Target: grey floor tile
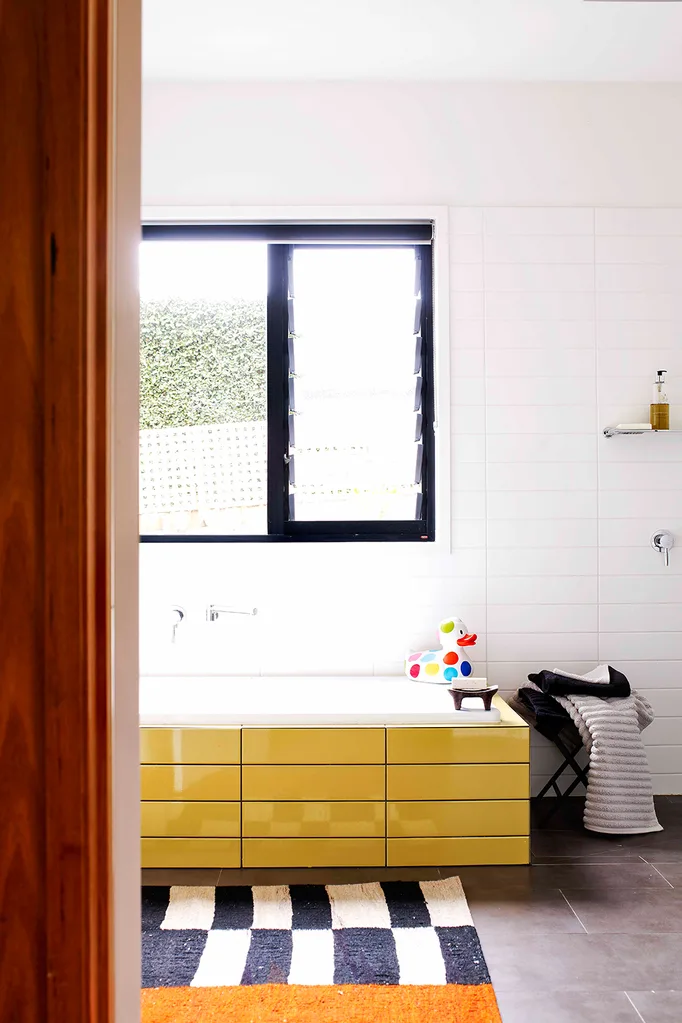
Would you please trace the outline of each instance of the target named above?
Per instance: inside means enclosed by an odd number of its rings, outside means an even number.
[[[628,996],[634,1004],[645,1023],[679,1023],[682,1019],[682,991],[654,991],[636,992],[628,991]],[[506,1018],[503,1023],[507,1023]]]
[[[157,868],[142,870],[141,885],[184,885],[213,886],[217,885],[220,874],[220,869]]]
[[[530,869],[533,888],[550,887],[564,889],[647,888],[657,888],[669,890],[671,884],[650,864],[641,860],[636,862],[610,863],[592,863],[584,862],[568,864],[536,864]]]
[[[563,894],[589,933],[631,934],[682,933],[682,889],[613,889],[591,890],[562,889]]]
[[[434,868],[237,868],[222,871],[217,882],[220,886],[243,885],[316,884],[354,884],[388,880],[436,880],[446,876],[457,876],[458,870],[442,870]]]
[[[648,862],[659,862],[682,863],[682,826],[668,826],[662,832],[626,837],[623,841],[626,852],[635,852]]]
[[[624,992],[586,992],[554,991],[538,993],[531,991],[521,992],[505,991],[498,993],[498,1003],[504,1023],[641,1023],[641,1019]]]
[[[636,862],[642,858],[639,849],[627,849],[620,837],[605,836],[591,833],[582,829],[578,831],[565,830],[533,831],[531,837],[532,863],[575,862],[612,862],[616,863],[629,862]]]
[[[582,822],[585,802],[584,798],[572,797],[557,806],[555,798],[531,799],[531,828],[543,830],[576,830],[582,828]]]
[[[657,814],[659,821],[664,827],[671,826],[682,826],[682,797],[678,796],[664,796],[660,797],[655,797],[655,805]]]
[[[498,890],[477,890],[468,892],[467,897],[470,909],[481,939],[488,936],[504,938],[521,935],[542,935],[564,933],[584,933],[584,929],[559,891],[551,889],[523,891],[514,888]]]
[[[598,936],[609,949],[627,963],[630,971],[630,979],[625,986],[626,991],[640,991],[655,990],[664,991],[676,988],[680,985],[682,954],[682,934],[606,934]]]
[[[607,887],[647,887],[668,889],[670,884],[654,866],[638,858],[634,862],[616,863],[592,863],[581,861],[566,863],[554,862],[529,866],[491,867],[476,867],[462,868],[458,872],[467,895],[490,889],[514,889],[520,891],[531,891],[551,888],[596,889]]]
[[[456,871],[467,895],[479,890],[502,889],[520,889],[529,892],[533,887],[534,868],[530,866],[481,866],[479,867],[463,867]]]
[[[623,992],[628,986],[638,986],[633,983],[635,977],[643,977],[646,971],[635,968],[619,948],[604,936],[581,933],[554,933],[550,940],[546,934],[533,934],[510,936],[481,935],[482,946],[496,992],[535,992],[539,996],[540,992],[572,991],[576,992],[595,991]]]
[[[682,887],[682,863],[673,863],[653,861],[653,866],[675,887]]]

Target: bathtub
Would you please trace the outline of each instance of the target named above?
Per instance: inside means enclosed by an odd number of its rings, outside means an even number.
[[[301,677],[217,676],[146,676],[140,681],[140,722],[141,726],[276,725],[473,725],[500,722],[499,706],[486,713],[479,698],[472,698],[464,703],[467,708],[457,713],[446,686],[415,682],[402,676]]]
[[[149,868],[407,868],[483,864],[526,864],[529,860],[529,727],[496,695],[494,711],[456,711],[447,687],[416,682],[404,677],[369,677],[148,676],[141,680],[141,797],[142,865]]]

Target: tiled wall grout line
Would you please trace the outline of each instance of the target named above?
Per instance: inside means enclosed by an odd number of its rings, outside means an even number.
[[[595,453],[597,480],[596,502],[597,530],[597,560],[596,564],[597,610],[597,656],[600,663],[602,658],[601,639],[601,553],[602,531],[601,500],[601,432],[602,428],[601,415],[599,360],[599,331],[597,285],[597,210],[592,208],[593,301],[594,353],[595,404],[596,431],[595,438]]]
[[[488,495],[489,491],[488,426],[488,331],[487,284],[486,211],[482,208],[480,221],[483,300],[483,383],[484,421],[485,425],[483,450],[485,463],[484,502],[485,526],[485,579],[484,584],[485,606],[485,624],[486,636],[488,635],[489,613],[489,586],[490,528]],[[489,651],[486,649],[486,676],[490,670],[488,665]]]
[[[654,864],[649,864],[652,868],[658,874],[665,880],[669,887],[674,889],[675,886],[662,874]]]
[[[585,933],[589,933],[583,922],[566,896],[563,890],[559,889],[560,893],[571,911],[579,922]]]
[[[626,990],[624,992],[625,996],[628,1000],[632,1006],[637,1015],[642,1022],[642,1023],[646,1023],[646,1021],[637,1008],[630,997]]]

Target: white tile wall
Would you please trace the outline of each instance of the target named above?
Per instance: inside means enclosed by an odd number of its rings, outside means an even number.
[[[595,213],[596,238],[611,236],[632,236],[636,238],[654,236],[682,238],[682,208],[596,208]]]
[[[594,211],[588,208],[522,207],[508,207],[483,210],[483,227],[485,238],[510,235],[533,235],[556,236],[568,235],[591,236],[594,230]]]
[[[486,355],[488,530],[488,675],[511,689],[526,668],[546,656],[556,664],[607,659],[629,673],[638,687],[655,695],[656,724],[645,735],[659,792],[679,791],[682,760],[682,732],[679,727],[682,668],[682,436],[606,440],[600,432],[608,422],[647,419],[651,379],[659,366],[669,369],[673,421],[682,426],[682,210],[484,211],[483,250],[486,296]],[[649,544],[650,534],[660,525],[678,533],[681,550],[667,571]],[[554,761],[551,746],[534,744],[533,773],[536,790],[550,772]],[[502,408],[502,387],[510,394]]]
[[[513,208],[450,210],[452,402],[452,554],[407,545],[173,546],[150,545],[142,549],[143,598],[149,633],[154,609],[178,601],[199,622],[208,602],[257,604],[258,619],[229,621],[215,671],[320,675],[400,672],[402,653],[432,642],[439,617],[456,610],[479,635],[477,670],[509,692],[532,670],[557,666],[584,672],[604,658],[620,668],[651,700],[658,718],[645,735],[657,792],[682,792],[682,435],[604,439],[601,429],[611,422],[647,419],[652,379],[657,368],[669,368],[673,425],[682,428],[682,209]],[[652,531],[669,527],[679,539],[668,571],[648,544]],[[533,745],[533,783],[536,790],[554,768],[554,751],[537,737]],[[142,657],[147,671],[156,668],[151,648]]]

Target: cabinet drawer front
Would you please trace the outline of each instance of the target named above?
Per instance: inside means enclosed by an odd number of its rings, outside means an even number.
[[[525,727],[499,727],[492,726],[479,728],[466,726],[451,728],[438,727],[424,728],[387,728],[387,758],[389,763],[404,764],[433,763],[529,763],[529,729]]]
[[[236,766],[191,765],[187,766],[155,765],[143,765],[141,769],[141,796],[143,800],[240,800],[240,768]]]
[[[383,728],[245,728],[243,732],[243,764],[383,764],[385,760],[385,732]]]
[[[227,868],[240,866],[240,840],[236,838],[151,838],[147,837],[141,839],[141,864],[143,868]]]
[[[223,728],[162,728],[140,728],[141,764],[240,764],[240,729],[227,727]]]
[[[385,767],[376,765],[323,766],[271,766],[245,765],[242,769],[242,800],[261,801],[382,800],[385,795]]]
[[[454,838],[390,838],[387,843],[387,863],[388,867],[425,866],[450,866],[528,864],[530,856],[530,841],[528,837],[456,837]]]
[[[379,867],[385,865],[385,839],[329,838],[272,839],[247,838],[242,841],[243,867],[305,867],[366,866]]]
[[[529,834],[529,803],[525,800],[474,800],[470,801],[429,801],[389,802],[387,808],[387,832],[389,837],[523,836]]]
[[[243,835],[247,837],[318,838],[373,837],[383,838],[385,831],[385,802],[345,802],[341,801],[307,802],[265,802],[243,802],[242,807]]]
[[[389,765],[387,769],[387,794],[389,800],[452,800],[529,799],[529,768],[528,764],[480,765],[418,765]]]
[[[224,837],[240,837],[240,802],[185,802],[151,801],[141,803],[141,832],[143,837],[190,837],[201,838]]]

